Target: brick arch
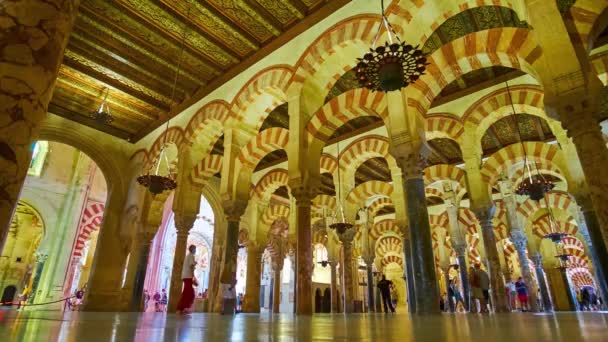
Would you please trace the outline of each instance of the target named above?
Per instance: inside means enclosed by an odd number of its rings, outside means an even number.
[[[179,149],[184,141],[184,132],[181,128],[176,126],[177,127],[172,127],[158,137],[147,152],[147,159],[145,165],[145,169],[150,167],[151,163],[158,157],[162,148],[165,144],[173,143]]]
[[[324,194],[320,194],[315,197],[312,202],[313,207],[318,210],[323,210],[321,209],[325,208],[329,210],[335,210],[336,206],[336,198],[333,196],[328,195]]]
[[[325,173],[325,172],[329,173],[333,175],[337,169],[338,164],[336,158],[329,154],[325,153],[324,152],[321,156],[320,161],[320,167],[321,173]]]
[[[506,224],[502,222],[496,224],[493,229],[495,234],[496,241],[498,242],[509,238],[509,230]]]
[[[242,148],[238,158],[242,164],[253,170],[257,165],[267,154],[280,149],[285,149],[288,143],[289,137],[289,131],[286,129],[278,127],[271,127],[259,133],[255,136]]]
[[[190,179],[194,185],[200,186],[204,186],[207,180],[211,177],[217,173],[221,171],[222,166],[223,156],[215,154],[211,154],[204,158],[198,163],[195,166],[192,170],[190,174]]]
[[[572,199],[568,193],[557,191],[551,191],[545,195],[544,199],[540,201],[535,201],[528,199],[518,206],[517,210],[526,220],[539,210],[548,208],[555,209],[559,209],[572,214],[576,209],[576,202]]]
[[[89,240],[92,233],[98,230],[102,222],[105,210],[104,204],[97,202],[89,201],[86,206],[82,216],[78,231],[76,242],[73,253],[73,257],[81,257],[83,254],[83,250],[87,241]]]
[[[460,146],[461,142],[461,137],[464,132],[464,126],[459,119],[457,119],[454,115],[446,113],[439,113],[426,116],[425,121],[426,140],[431,140],[435,138],[447,138],[456,141]]]
[[[379,211],[388,206],[393,206],[394,204],[391,198],[385,197],[378,197],[370,203],[368,207],[371,214],[371,217],[375,217]]]
[[[233,102],[233,124],[238,125],[244,124],[256,131],[260,128],[266,116],[276,107],[287,101],[287,90],[291,79],[293,75],[293,69],[287,65],[276,65],[265,69],[257,73],[239,90]]]
[[[567,236],[563,238],[562,239],[562,243],[566,246],[567,246],[572,249],[578,249],[582,251],[585,251],[585,247],[582,241],[580,241],[577,237],[573,236]]]
[[[466,228],[467,235],[471,235],[477,233],[479,230],[480,226],[479,222],[473,212],[473,211],[468,208],[460,208],[458,218],[459,224]]]
[[[570,13],[574,22],[574,25],[583,45],[585,49],[589,50],[592,46],[591,45],[592,40],[596,39],[599,34],[603,31],[602,28],[606,28],[598,21],[608,7],[608,1],[604,0],[577,0],[570,9]]]
[[[376,243],[375,249],[377,257],[383,258],[386,254],[391,252],[397,254],[402,253],[403,249],[403,245],[401,239],[395,236],[383,236],[378,239]]]
[[[373,196],[378,195],[382,195],[387,197],[391,197],[393,192],[393,186],[387,182],[371,180],[360,184],[356,187],[348,194],[346,202],[356,207],[362,205],[364,201]]]
[[[517,253],[516,249],[514,245],[511,241],[510,239],[506,239],[503,248],[505,258],[510,258],[513,256],[517,255]]]
[[[589,263],[588,259],[582,256],[570,256],[567,263],[568,267],[572,268],[577,267],[583,268],[587,268],[589,267]]]
[[[280,187],[283,186],[288,186],[288,175],[287,170],[283,169],[275,169],[265,174],[259,181],[258,181],[253,190],[253,195],[257,198],[264,200],[264,201],[269,199],[270,195]]]
[[[557,166],[553,163],[544,160],[540,160],[536,162],[535,167],[540,172],[543,174],[546,174],[554,176],[560,179],[565,183],[568,183],[565,177]],[[522,163],[511,173],[510,181],[514,186],[518,186],[521,181],[525,170]]]
[[[438,9],[438,2],[427,0],[399,0],[387,9],[387,15],[389,15],[389,19],[393,25],[404,27],[414,27],[418,28],[415,32],[420,34],[412,37],[403,36],[407,41],[425,42],[439,26],[444,23],[447,19],[471,8],[486,6],[500,6],[513,9],[512,1],[508,0],[453,0],[442,2]],[[525,17],[525,13],[517,13],[521,19]]]
[[[506,107],[511,108],[511,104],[506,87],[494,91],[484,96],[468,107],[462,117],[462,119],[465,124],[469,123],[475,125],[479,125],[493,113],[502,107]],[[542,90],[539,86],[531,85],[515,85],[509,87],[514,105],[516,109],[521,105],[526,105],[543,109],[544,105],[544,94]],[[497,121],[501,118],[492,118],[492,123]],[[517,110],[518,114],[526,111],[524,110]],[[487,128],[492,124],[486,124]]]
[[[512,165],[523,161],[523,151],[520,144],[512,144],[496,152],[489,157],[483,165],[481,171],[482,178],[491,186],[496,182],[500,175],[506,172],[508,167]],[[524,142],[526,149],[528,160],[532,162],[543,161],[553,163],[557,166],[562,165],[561,152],[557,145],[548,144],[540,142]]]
[[[395,223],[394,219],[383,219],[383,220],[376,222],[373,226],[369,233],[372,240],[376,240],[382,236],[386,234],[394,234],[401,237],[401,232],[399,228]]]
[[[424,181],[427,186],[435,182],[445,180],[453,181],[457,183],[462,188],[466,188],[465,183],[465,172],[461,169],[453,165],[445,164],[437,164],[424,169]],[[460,189],[454,189],[455,193]]]
[[[270,205],[264,212],[261,218],[262,223],[269,226],[273,224],[276,220],[280,218],[284,218],[288,219],[289,217],[290,207],[283,205]]]
[[[579,288],[583,286],[591,286],[595,287],[595,283],[592,275],[589,269],[585,267],[577,267],[572,269],[568,270],[568,274],[569,274],[572,280],[573,284],[575,288]]]
[[[532,36],[531,30],[518,28],[496,28],[472,33],[446,44],[442,48],[437,50],[429,56],[428,60],[430,64],[427,68],[427,73],[424,75],[409,88],[410,94],[408,105],[416,112],[421,115],[425,114],[430,107],[433,101],[447,85],[467,73],[481,68],[493,66],[503,66],[521,70],[533,76],[537,76],[532,66],[542,54],[542,50],[536,43]]]
[[[394,263],[400,266],[401,267],[405,266],[404,265],[403,257],[391,254],[392,255],[388,255],[381,259],[382,266],[385,267],[393,263]]]
[[[357,169],[368,160],[374,158],[379,157],[384,158],[389,166],[389,169],[396,168],[397,166],[395,159],[389,152],[389,145],[388,140],[386,137],[375,135],[371,135],[362,137],[354,141],[345,148],[340,157],[341,159],[342,170],[345,174],[346,180],[354,180]]]
[[[425,197],[438,197],[442,199],[443,201],[444,197],[444,194],[442,190],[435,187],[427,187],[429,186],[425,187]]]
[[[301,103],[301,108],[305,115],[310,115],[323,105],[324,99],[335,82],[335,75],[344,73],[356,65],[356,58],[361,57],[363,52],[367,51],[375,35],[375,31],[380,23],[380,17],[376,15],[358,15],[346,19],[336,24],[325,31],[309,46],[296,63],[295,71],[292,81],[292,93],[308,100]]]
[[[370,116],[380,117],[386,122],[388,114],[386,96],[384,92],[372,92],[364,88],[357,88],[341,94],[331,100],[314,113],[306,125],[306,129],[309,133],[309,137],[317,139],[324,142],[328,140],[337,129],[351,120],[359,117]]]
[[[200,109],[196,113],[191,119],[184,130],[184,141],[191,143],[195,142],[198,134],[204,133],[209,134],[207,126],[211,123],[219,123],[221,127],[232,114],[230,110],[230,104],[222,100],[215,100],[205,105]],[[213,133],[213,135],[221,136],[221,131]]]
[[[447,229],[449,226],[448,221],[448,217],[447,212],[444,211],[442,214],[436,215],[429,215],[429,223],[431,227],[432,230],[435,230],[437,228],[443,228]]]
[[[540,238],[542,238],[546,235],[552,232],[553,229],[557,229],[557,232],[564,233],[572,236],[576,235],[578,231],[578,227],[574,223],[559,220],[555,222],[556,227],[552,228],[552,227],[549,215],[548,214],[541,217],[534,221],[532,230],[534,234]]]

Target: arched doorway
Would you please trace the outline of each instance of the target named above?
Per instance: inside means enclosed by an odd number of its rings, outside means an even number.
[[[4,303],[4,306],[10,306],[12,301],[15,299],[16,294],[17,290],[16,286],[12,285],[10,285],[4,288],[0,302]]]

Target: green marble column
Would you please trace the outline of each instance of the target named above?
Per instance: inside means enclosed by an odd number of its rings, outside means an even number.
[[[407,298],[408,306],[408,310],[411,314],[416,312],[416,297],[415,292],[413,264],[412,263],[411,245],[408,231],[408,234],[403,235],[403,251],[405,259],[404,268],[408,300]]]
[[[545,277],[545,274],[542,261],[542,256],[540,252],[538,252],[531,256],[531,257],[535,265],[536,276],[540,290],[542,306],[542,311],[547,312],[553,312],[553,306],[550,294]]]
[[[143,310],[143,294],[147,269],[150,250],[151,246],[151,242],[154,237],[153,233],[147,234],[139,234],[136,248],[137,258],[137,267],[133,284],[133,290],[131,298],[130,310],[134,312],[141,311]]]
[[[540,310],[537,299],[537,285],[533,277],[528,257],[526,252],[527,250],[527,244],[528,240],[524,232],[520,230],[511,230],[511,239],[517,252],[523,279],[528,287],[528,295],[530,308],[532,312],[539,312]]]
[[[343,278],[342,284],[344,301],[343,306],[343,313],[354,313],[354,287],[353,262],[353,248],[352,243],[356,232],[354,228],[346,229],[346,232],[339,234],[340,241],[342,242],[343,254],[342,270]]]
[[[469,267],[467,266],[465,252],[466,254],[466,244],[461,244],[457,245],[452,245],[456,253],[458,261],[458,267],[460,278],[460,282],[462,290],[461,294],[463,298],[465,308],[468,312],[470,305],[470,292],[469,275],[468,271]]]

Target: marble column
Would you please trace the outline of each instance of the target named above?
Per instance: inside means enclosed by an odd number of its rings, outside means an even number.
[[[539,251],[530,256],[533,261],[535,266],[536,278],[537,279],[540,291],[542,304],[542,311],[547,312],[553,312],[553,306],[550,294],[545,277],[545,273],[543,267],[542,259],[542,255]]]
[[[605,249],[608,244],[608,210],[605,210],[608,203],[608,177],[605,177],[605,173],[608,168],[608,149],[597,117],[599,110],[599,81],[594,78],[595,84],[568,92],[554,99],[553,103],[545,103],[558,113],[562,124],[568,135],[572,140],[576,148],[584,175],[589,189],[589,195],[599,224],[595,226],[588,225],[592,238],[597,232],[592,230],[600,230]]]
[[[304,187],[292,187],[292,194],[296,200],[296,234],[297,238],[296,257],[296,314],[301,315],[313,315],[312,283],[312,240],[311,219],[312,191]]]
[[[411,253],[414,279],[415,297],[410,299],[410,304],[415,299],[415,312],[423,314],[440,312],[439,301],[439,292],[435,268],[430,225],[428,218],[428,210],[426,205],[425,190],[422,172],[423,161],[417,153],[399,159],[403,171],[406,201],[409,223]]]
[[[60,0],[52,2],[41,0],[18,0],[16,1],[3,1],[0,7],[0,35],[5,38],[0,41],[0,80],[0,156],[0,251],[2,249],[10,224],[31,160],[31,143],[35,141],[39,133],[40,122],[45,119],[64,51],[80,1],[76,0]]]
[[[577,215],[578,226],[578,230],[583,238],[587,246],[587,251],[592,263],[598,286],[603,298],[608,298],[608,252],[602,238],[601,232],[595,211],[592,206],[577,198],[577,203],[582,204],[579,208]]]
[[[578,304],[574,290],[570,280],[567,273],[567,268],[561,267],[560,266],[559,270],[562,282],[563,282],[563,287],[565,291],[565,295],[567,299],[568,303],[569,306],[571,311],[577,310]]]
[[[405,270],[405,278],[407,290],[407,295],[408,311],[411,313],[416,313],[416,300],[414,280],[414,271],[412,262],[413,258],[411,254],[411,245],[408,233],[402,236],[403,240],[403,251],[405,259],[404,266]]]
[[[480,223],[485,251],[488,261],[488,268],[491,285],[491,301],[495,312],[509,312],[508,303],[506,296],[506,291],[501,272],[500,261],[493,228],[492,220],[495,210],[495,206],[491,206],[483,208],[477,208],[473,210]]]
[[[353,261],[353,248],[352,243],[356,232],[354,228],[350,228],[343,233],[339,233],[339,238],[342,243],[343,261],[340,265],[343,265],[342,270],[343,278],[342,285],[344,302],[343,305],[343,313],[354,313],[354,288]]]
[[[182,274],[183,263],[187,252],[187,241],[190,229],[191,229],[197,216],[179,216],[175,215],[175,223],[177,232],[175,250],[171,275],[171,279],[169,293],[169,301],[167,309],[167,312],[175,312],[180,298],[183,287]]]
[[[364,259],[366,263],[367,281],[367,286],[368,308],[368,312],[375,312],[374,295],[374,289],[375,287],[373,273],[373,267],[374,259],[372,256],[368,256]]]
[[[464,303],[465,308],[468,312],[470,305],[470,291],[469,276],[468,267],[466,261],[466,244],[454,244],[453,247],[456,253],[457,258],[458,262],[458,267],[460,278],[460,282],[462,290],[462,295]]]
[[[334,313],[338,313],[339,311],[339,300],[337,290],[338,290],[337,281],[337,277],[336,272],[337,274],[336,266],[337,268],[337,262],[335,261],[330,261],[329,263],[330,269],[331,285],[330,283],[331,299],[331,312]]]
[[[261,261],[263,249],[252,243],[247,244],[247,267],[246,288],[244,298],[243,308],[242,311],[248,313],[260,313],[260,299],[261,277]]]
[[[143,294],[147,268],[151,244],[155,234],[150,232],[151,233],[144,233],[138,234],[137,239],[135,254],[137,258],[136,267],[133,283],[130,308],[130,311],[136,312],[143,310]]]
[[[446,294],[449,294],[448,295],[447,297],[446,295],[449,312],[453,313],[455,310],[455,304],[449,296],[450,280],[449,276],[450,268],[451,268],[448,264],[448,266],[441,267],[444,275],[444,279],[446,290]]]
[[[539,312],[540,310],[537,299],[537,287],[532,274],[529,261],[527,254],[527,246],[528,240],[525,234],[522,230],[511,230],[511,239],[517,252],[518,258],[520,263],[520,267],[524,281],[528,287],[528,295],[530,308],[532,312]]]

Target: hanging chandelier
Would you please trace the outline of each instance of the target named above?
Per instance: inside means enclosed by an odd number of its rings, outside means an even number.
[[[333,217],[333,223],[328,226],[339,234],[342,234],[353,227],[353,224],[347,222],[345,217],[344,210],[342,204],[341,187],[340,164],[340,155],[339,140],[336,145],[337,147],[337,154],[338,184],[337,201],[336,210]]]
[[[102,90],[101,95],[103,95],[103,99],[98,109],[90,114],[90,117],[96,121],[103,124],[109,125],[115,120],[111,114],[109,106],[107,102],[107,98],[109,94],[109,88],[105,86]]]
[[[384,5],[384,0],[381,0],[381,23],[376,34],[369,52],[362,57],[357,59],[358,62],[355,71],[360,86],[375,91],[381,91],[388,92],[402,89],[414,82],[423,74],[428,64],[426,58],[418,46],[414,47],[401,41],[385,14]],[[388,37],[388,41],[383,45],[377,46],[377,42],[379,38],[383,26],[385,27]]]
[[[565,269],[569,268],[569,264],[568,263],[569,259],[572,255],[564,251],[564,247],[560,240],[560,243],[557,243],[555,247],[556,251],[556,255],[554,256],[558,259],[559,263],[559,264],[558,268]]]
[[[567,236],[567,234],[559,231],[553,212],[549,206],[549,202],[545,197],[545,202],[548,212],[548,213],[550,232],[542,237],[548,239],[557,244],[561,243],[563,238]]]
[[[512,110],[513,120],[517,133],[518,140],[522,148],[524,161],[522,179],[519,183],[514,192],[519,195],[526,196],[535,201],[539,201],[544,198],[545,194],[553,189],[555,185],[552,181],[543,176],[537,168],[536,163],[532,166],[530,161],[528,158],[526,148],[521,136],[519,125],[515,117],[516,113],[512,98],[508,81],[505,81],[509,99]],[[536,172],[534,173],[532,169],[534,167]]]
[[[171,166],[168,160],[166,149],[167,145],[165,140],[161,148],[159,156],[155,163],[153,163],[146,173],[137,178],[137,182],[148,189],[151,194],[155,195],[160,194],[165,191],[173,190],[178,186],[174,176],[171,171]],[[177,63],[175,76],[170,99],[170,105],[173,104],[178,80],[180,74],[186,38],[187,38],[187,24],[185,24],[182,34],[181,46]],[[159,173],[161,165],[164,161],[167,172],[167,175],[162,175]],[[164,138],[166,141],[170,120],[170,114],[168,117],[164,133]],[[189,6],[186,16],[187,20],[190,15],[191,6]],[[150,172],[154,167],[154,172],[150,174]]]

